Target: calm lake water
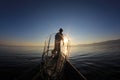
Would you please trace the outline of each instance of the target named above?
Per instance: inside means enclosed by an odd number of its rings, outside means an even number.
[[[70,58],[69,58],[71,63],[89,80],[120,80],[119,76],[120,74],[120,47],[116,46],[111,46],[101,45],[99,46],[83,46],[71,47],[70,54]],[[19,79],[22,75],[29,73],[29,71],[33,69],[39,64],[40,64],[41,56],[43,48],[41,47],[0,47],[0,80],[15,80]]]

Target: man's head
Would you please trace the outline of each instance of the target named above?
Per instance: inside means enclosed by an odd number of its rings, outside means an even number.
[[[60,27],[59,32],[61,32],[62,34],[63,31],[62,27],[61,29]]]

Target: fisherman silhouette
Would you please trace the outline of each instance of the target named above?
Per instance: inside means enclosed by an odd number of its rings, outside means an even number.
[[[53,49],[52,54],[57,54],[55,53],[60,54],[61,48],[61,41],[63,41],[63,33],[62,35],[63,30],[64,29],[60,28],[58,33],[56,33],[55,38],[54,51]],[[63,42],[63,44],[64,44],[64,43]]]

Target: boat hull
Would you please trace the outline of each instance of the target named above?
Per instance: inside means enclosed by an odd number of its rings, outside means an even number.
[[[63,79],[66,80],[87,80],[74,66],[68,61],[66,61],[66,62],[63,69],[64,70],[63,73]]]
[[[67,60],[64,64],[64,66],[61,74],[61,76],[62,74],[61,79],[57,79],[60,80],[87,80],[74,66],[68,61]],[[17,80],[43,80],[40,75],[41,74],[40,71],[40,65],[37,66],[37,67],[27,74]]]

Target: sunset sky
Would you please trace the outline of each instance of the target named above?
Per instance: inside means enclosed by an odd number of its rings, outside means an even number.
[[[0,42],[8,42],[8,45],[11,41],[12,42],[16,44],[20,42],[33,44],[42,43],[44,42],[44,40],[49,34],[58,32],[59,28],[63,28],[64,29],[64,33],[69,35],[73,44],[84,44],[97,42],[115,39],[119,39],[120,37],[120,1],[118,0],[0,0]]]

